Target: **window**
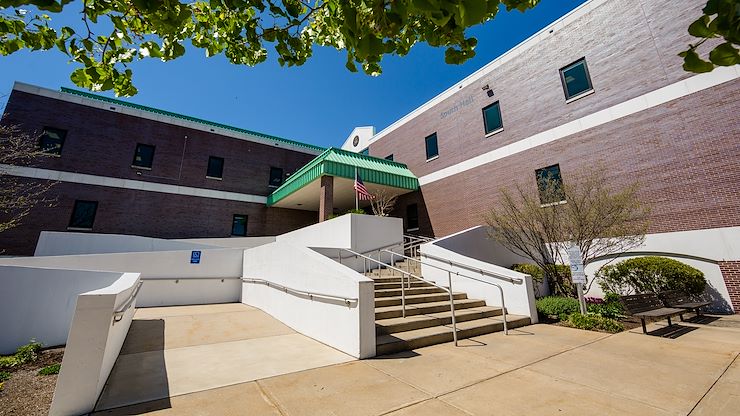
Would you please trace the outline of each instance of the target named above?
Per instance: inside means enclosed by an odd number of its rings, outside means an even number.
[[[562,180],[559,166],[558,164],[535,170],[540,199],[540,201],[543,205],[548,204],[552,204],[561,202],[565,200],[565,196],[562,187]]]
[[[585,58],[582,58],[576,62],[560,70],[561,80],[563,84],[566,100],[569,100],[585,94],[593,90],[591,81]]]
[[[395,155],[391,154],[387,156],[386,155],[385,159],[390,161],[394,161],[394,156]]]
[[[247,236],[247,215],[233,215],[233,219],[231,235],[234,236]]]
[[[427,161],[435,158],[439,156],[438,149],[437,138],[437,134],[433,133],[432,135],[426,137],[425,139],[426,155]]]
[[[210,156],[208,162],[206,177],[216,179],[222,179],[223,173],[224,159],[219,157]]]
[[[142,168],[151,169],[153,161],[155,146],[151,145],[141,144],[137,144],[135,152],[134,159],[132,163],[132,167],[137,167]]]
[[[39,141],[39,145],[42,152],[54,155],[61,155],[62,148],[66,137],[67,131],[49,127],[45,127]]]
[[[503,126],[499,102],[496,102],[482,109],[484,121],[485,134],[488,134],[502,130]]]
[[[71,229],[84,229],[88,230],[92,229],[98,204],[98,201],[90,201],[76,200],[73,209],[68,228]]]
[[[419,228],[418,213],[418,204],[411,204],[406,207],[407,231],[412,231],[420,229]]]
[[[284,177],[282,168],[272,167],[270,169],[269,186],[274,187],[279,187],[283,182],[283,177]]]
[[[369,148],[365,148],[365,149],[359,152],[359,154],[368,156],[369,154]]]

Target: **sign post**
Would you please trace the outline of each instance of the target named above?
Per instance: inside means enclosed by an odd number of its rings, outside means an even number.
[[[586,304],[583,291],[583,287],[586,283],[586,278],[583,263],[581,250],[578,245],[571,243],[567,249],[571,271],[572,282],[575,284],[577,291],[581,314],[586,314]]]

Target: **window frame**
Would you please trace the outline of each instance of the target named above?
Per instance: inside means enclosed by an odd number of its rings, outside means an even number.
[[[67,230],[84,231],[88,231],[92,230],[95,222],[98,206],[99,208],[99,201],[81,200],[75,200],[68,224]],[[76,215],[75,214],[78,208],[78,205],[82,203],[89,204],[94,204],[94,208],[92,213],[92,217],[90,221],[90,227],[81,226],[78,224],[74,224],[73,221]]]
[[[156,147],[157,146],[143,143],[137,143],[136,145],[131,167],[135,169],[152,170],[154,157],[156,151]],[[144,147],[153,149],[152,150],[150,164],[149,166],[139,165],[136,164],[136,158],[140,147]]]
[[[503,119],[501,111],[500,100],[496,101],[481,109],[484,123],[484,132],[486,137],[491,136],[504,130],[504,126]],[[500,122],[500,126],[494,129],[489,130],[488,121],[486,114],[486,110],[495,106],[498,108],[498,114]]]
[[[566,196],[562,192],[563,181],[561,167],[560,169],[559,162],[555,164],[549,165],[535,170],[535,174],[536,184],[538,191],[538,195],[540,202],[541,207],[544,207],[556,205],[563,204],[567,202]],[[557,180],[559,189],[558,193],[561,199],[557,200],[553,200],[547,201],[543,198],[543,190],[541,186],[541,176],[540,172],[550,171],[553,168],[557,168]]]
[[[583,57],[563,67],[559,71],[561,82],[563,89],[566,101],[568,103],[591,94],[595,91],[590,73],[587,62],[586,57]],[[565,77],[565,72],[575,67],[582,62],[584,70],[589,86],[589,89],[585,90],[574,95],[570,95]]]
[[[223,171],[225,162],[224,158],[215,156],[209,156],[206,174],[206,178],[210,179],[219,180],[223,180]],[[213,160],[220,160],[220,172],[219,176],[215,176],[210,174],[211,166],[211,161]]]
[[[439,147],[437,131],[425,137],[425,151],[426,161],[428,162],[437,159],[439,156]],[[434,137],[434,141],[436,150],[436,154],[431,156],[429,154],[429,139],[431,138]]]
[[[273,188],[279,188],[284,183],[286,178],[284,169],[280,167],[271,166],[268,181],[268,187]],[[273,170],[280,170],[280,184],[278,185],[274,185],[272,180],[273,176]]]
[[[39,148],[41,152],[47,155],[52,156],[61,157],[62,151],[65,143],[68,130],[48,126],[44,126],[43,130],[38,142]],[[60,140],[60,144],[57,150],[53,151],[49,151],[50,149],[44,147],[44,138],[47,137],[47,133],[50,129],[58,133],[56,134],[62,133]]]
[[[231,234],[229,234],[233,237],[246,237],[247,235],[248,219],[248,215],[244,214],[233,214],[232,219],[232,225]],[[244,220],[243,229],[244,227],[244,233],[242,234],[236,234],[234,233],[237,217],[242,217]]]

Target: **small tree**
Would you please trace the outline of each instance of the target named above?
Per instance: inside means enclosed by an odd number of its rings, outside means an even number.
[[[600,257],[624,252],[641,244],[648,226],[649,207],[640,201],[637,196],[639,187],[636,182],[619,189],[613,187],[604,173],[607,169],[596,167],[579,172],[564,182],[548,176],[538,178],[538,193],[531,187],[525,187],[518,183],[512,190],[501,189],[501,201],[489,211],[486,220],[490,228],[489,235],[513,252],[529,258],[543,270],[554,295],[573,296],[569,279],[556,265],[564,263],[563,258],[568,244],[573,243],[580,247],[584,266]]]
[[[12,174],[16,166],[29,166],[34,160],[47,155],[39,149],[36,136],[25,133],[16,126],[0,125],[0,232],[13,228],[21,224],[21,220],[30,213],[31,209],[38,205],[53,205],[54,200],[43,195],[56,183],[51,181],[33,182]]]
[[[397,201],[398,197],[397,195],[393,195],[389,192],[381,189],[374,194],[374,198],[370,201],[372,210],[374,215],[384,217],[388,216],[393,209]]]

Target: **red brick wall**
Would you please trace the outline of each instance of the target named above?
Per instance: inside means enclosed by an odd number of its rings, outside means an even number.
[[[730,299],[735,313],[740,313],[740,261],[729,261],[725,262],[719,262],[719,266],[729,293]]]

